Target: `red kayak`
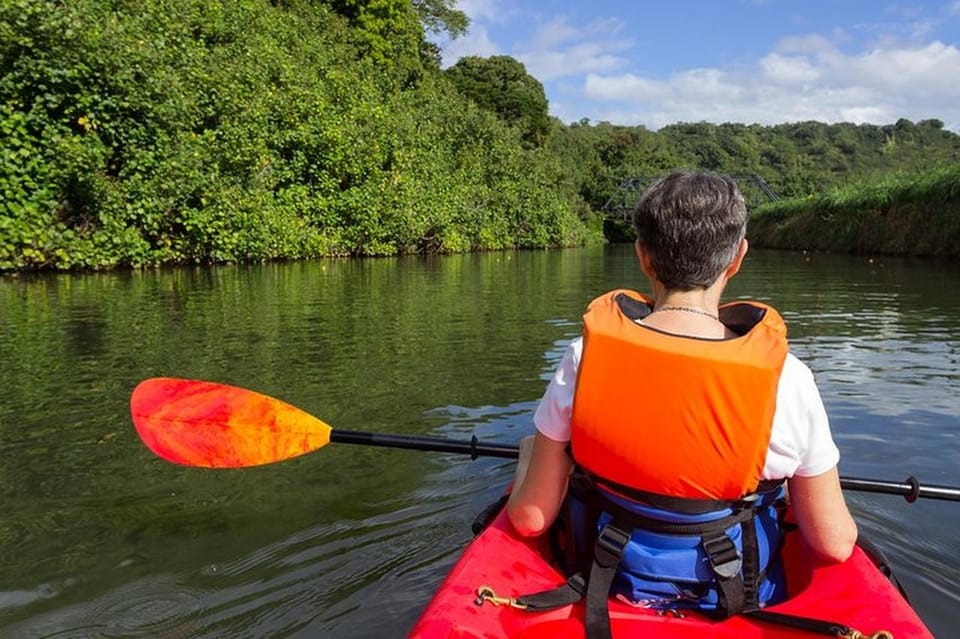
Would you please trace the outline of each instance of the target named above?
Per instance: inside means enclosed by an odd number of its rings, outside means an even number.
[[[549,558],[548,544],[542,539],[523,539],[516,534],[503,512],[468,546],[411,631],[410,637],[432,639],[553,638],[584,637],[582,603],[546,612],[533,613],[486,601],[477,605],[478,589],[488,586],[498,597],[509,598],[550,589],[565,583],[565,577]],[[865,639],[886,637],[879,632],[887,631],[895,639],[930,639],[934,637],[891,581],[878,568],[864,550],[858,546],[849,560],[841,564],[819,564],[810,556],[798,534],[790,534],[783,551],[790,596],[785,602],[769,607],[768,611],[828,621],[859,631]],[[615,638],[676,639],[812,639],[821,635],[740,616],[717,622],[687,611],[682,617],[662,614],[610,599],[609,605],[612,633]]]

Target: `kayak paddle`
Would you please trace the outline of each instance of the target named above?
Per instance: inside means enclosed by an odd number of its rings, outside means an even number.
[[[242,388],[212,382],[172,378],[152,378],[141,382],[132,393],[131,414],[140,438],[152,452],[164,460],[181,465],[210,468],[240,468],[277,462],[315,451],[332,442],[439,452],[468,454],[474,459],[480,456],[514,459],[520,454],[517,446],[481,443],[475,436],[468,440],[453,440],[439,437],[395,435],[369,432],[336,430],[324,422],[300,409],[274,398]],[[960,487],[922,485],[912,476],[903,483],[841,476],[841,486],[846,490],[901,495],[910,503],[920,498],[960,501]]]
[[[131,414],[140,438],[152,452],[164,460],[181,465],[210,468],[240,468],[278,462],[314,451],[334,442],[441,452],[470,453],[473,457],[482,456],[518,458],[518,447],[479,443],[475,437],[469,442],[432,437],[404,436],[354,431],[334,430],[324,422],[300,409],[274,398],[242,388],[212,382],[171,378],[152,378],[141,382],[134,390],[131,399]]]

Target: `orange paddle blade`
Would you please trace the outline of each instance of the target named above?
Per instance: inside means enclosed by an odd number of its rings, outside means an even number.
[[[139,435],[148,448],[161,458],[177,464],[213,468],[236,468],[271,463],[302,455],[329,444],[331,427],[314,416],[274,398],[241,388],[211,382],[170,378],[153,378],[141,382],[133,392],[131,399],[131,414]]]

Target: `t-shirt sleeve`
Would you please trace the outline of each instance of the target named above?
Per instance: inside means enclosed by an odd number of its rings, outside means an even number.
[[[571,438],[571,415],[577,374],[582,348],[582,338],[578,337],[571,342],[554,372],[534,415],[534,423],[538,431],[549,439],[560,442],[569,442]]]
[[[828,417],[812,373],[804,363],[788,353],[778,386],[777,403],[768,455],[763,475],[767,479],[780,479],[794,476],[811,477],[822,474],[838,464],[840,455],[831,433]]]

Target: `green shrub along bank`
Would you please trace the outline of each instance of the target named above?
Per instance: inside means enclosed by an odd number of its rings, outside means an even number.
[[[882,126],[807,122],[776,126],[681,123],[657,131],[585,121],[567,125],[549,117],[543,86],[510,57],[466,58],[444,71],[427,33],[462,34],[468,22],[451,0],[9,0],[0,4],[0,271],[124,267],[151,265],[579,245],[604,240],[604,206],[627,176],[658,176],[678,167],[761,174],[782,196],[802,196],[874,174],[959,161],[960,138],[935,119]]]
[[[381,0],[377,3],[239,0],[77,0],[70,2],[17,0],[0,7],[0,269],[97,268],[158,264],[574,245],[600,239],[599,227],[552,159],[523,142],[525,134],[454,90],[423,43],[423,30],[416,14],[386,10],[411,8],[408,0]],[[383,9],[383,25],[362,12],[371,7]]]
[[[788,200],[783,200],[760,206],[750,215],[749,236],[753,244],[760,247],[919,256],[960,257],[960,164],[952,164],[920,173],[897,173],[861,183],[836,188],[822,194]]]

